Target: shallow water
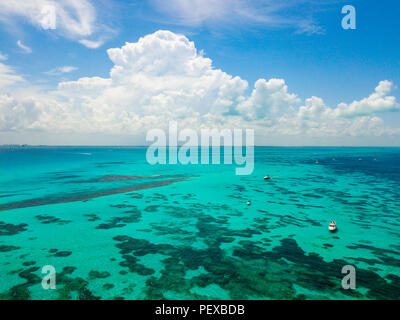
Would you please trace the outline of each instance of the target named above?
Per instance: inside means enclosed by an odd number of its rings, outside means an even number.
[[[255,148],[255,170],[251,176],[235,176],[235,165],[147,165],[145,156],[146,148],[104,148],[65,147],[61,148],[0,148],[0,299],[396,299],[400,297],[400,148]],[[342,267],[349,264],[356,267],[357,290],[341,289]],[[57,272],[57,290],[44,290],[41,285],[42,269],[46,265],[53,265]],[[340,228],[336,234],[329,233],[327,226],[334,219]],[[263,181],[265,173],[274,177],[269,181]]]

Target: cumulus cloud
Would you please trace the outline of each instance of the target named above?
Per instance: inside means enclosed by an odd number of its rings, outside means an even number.
[[[32,129],[35,125],[35,120],[38,119],[42,112],[37,106],[37,102],[33,99],[29,98],[18,99],[12,96],[8,95],[0,95],[0,131],[14,131]]]
[[[97,22],[97,17],[96,10],[89,0],[38,0],[20,1],[0,0],[0,21],[7,24],[11,24],[16,23],[15,19],[19,17],[23,19],[39,29],[46,30],[51,29],[55,32],[70,39],[78,41],[89,48],[93,48],[96,42],[98,48],[103,43],[90,40],[84,40],[89,37],[93,37],[97,32],[104,32],[110,29],[103,26]],[[49,18],[53,22],[49,24]]]
[[[379,83],[374,92],[366,98],[348,104],[342,103],[335,107],[328,107],[320,97],[310,97],[303,102],[296,94],[291,92],[283,79],[259,79],[248,94],[248,82],[213,67],[212,60],[204,56],[187,37],[167,31],[158,31],[141,38],[136,43],[126,43],[123,47],[106,50],[113,65],[109,77],[84,77],[74,81],[60,82],[56,91],[21,96],[10,93],[2,96],[0,103],[0,113],[3,117],[0,123],[0,131],[33,130],[47,132],[91,134],[99,134],[143,136],[151,128],[167,128],[169,120],[176,120],[181,128],[254,128],[262,140],[257,143],[268,143],[268,137],[277,136],[328,137],[357,137],[391,135],[400,134],[399,128],[387,128],[379,113],[399,110],[399,105],[390,94],[393,84],[386,80]],[[14,75],[9,69],[8,74]]]
[[[17,46],[21,49],[22,49],[23,52],[28,54],[32,53],[32,49],[29,47],[23,44],[21,40],[18,40],[17,42]]]
[[[347,117],[364,116],[373,113],[385,112],[390,111],[399,111],[400,105],[396,101],[396,97],[387,95],[392,91],[393,83],[389,81],[385,80],[380,82],[379,85],[375,88],[375,92],[370,95],[370,96],[359,101],[355,101],[350,104],[343,103],[339,104],[336,111],[338,115]]]
[[[341,103],[335,108],[328,107],[321,98],[313,97],[306,99],[305,105],[300,107],[294,114],[285,114],[285,122],[292,127],[290,128],[299,134],[303,133],[311,135],[317,134],[335,136],[345,135],[356,136],[364,136],[373,135],[378,136],[387,133],[391,134],[397,131],[389,128],[386,128],[382,119],[376,115],[384,112],[395,112],[400,110],[400,106],[396,101],[395,96],[388,96],[393,86],[392,82],[386,80],[381,81],[370,96],[359,101],[355,101],[350,104]]]
[[[255,84],[254,90],[249,98],[237,105],[237,109],[244,118],[251,120],[263,119],[269,116],[275,115],[282,111],[283,108],[287,108],[301,102],[296,95],[288,93],[288,88],[283,79],[271,79],[267,81],[264,79],[259,79]]]

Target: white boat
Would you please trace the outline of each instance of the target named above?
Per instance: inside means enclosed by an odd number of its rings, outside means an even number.
[[[328,228],[329,230],[329,231],[333,232],[337,231],[337,229],[336,222],[332,221],[331,221]]]
[[[264,175],[264,180],[268,180],[272,178],[268,175],[266,175],[265,177]]]
[[[247,205],[251,205],[251,202],[249,201],[247,201]]]

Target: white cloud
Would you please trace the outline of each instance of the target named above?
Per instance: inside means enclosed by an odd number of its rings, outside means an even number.
[[[103,45],[104,41],[102,40],[95,41],[83,39],[82,39],[78,42],[85,46],[91,49],[96,49]]]
[[[52,29],[51,31],[73,40],[79,41],[84,45],[93,48],[95,42],[84,39],[92,37],[101,32],[103,38],[112,30],[97,22],[97,15],[96,10],[89,0],[36,0],[22,1],[0,0],[0,21],[7,24],[18,24],[17,18],[21,18],[38,28],[43,30]],[[55,25],[49,28],[49,23],[46,22],[49,14],[54,15],[54,19]],[[97,48],[102,44],[97,41]],[[53,10],[45,10],[50,7]]]
[[[59,68],[60,72],[65,73],[73,72],[74,71],[78,70],[78,68],[77,67],[69,66],[66,66]]]
[[[0,95],[0,131],[14,131],[25,130],[34,128],[35,124],[35,119],[39,119],[39,116],[43,116],[42,111],[37,107],[38,102],[34,100],[36,99],[26,98],[18,99],[9,95]]]
[[[78,70],[78,68],[73,66],[65,66],[61,67],[55,68],[49,71],[45,72],[45,74],[53,75],[57,75],[66,73],[70,73],[74,71]]]
[[[22,51],[29,54],[32,53],[32,49],[29,47],[25,45],[20,41],[22,40],[18,40],[17,42],[17,46],[21,49],[24,50]]]
[[[279,1],[261,0],[255,0],[251,1],[245,0],[172,0],[168,1],[160,0],[150,0],[150,2],[156,10],[166,17],[166,22],[190,26],[197,26],[205,24],[235,24],[239,23],[246,24],[259,24],[274,27],[291,27],[296,29],[298,33],[305,33],[310,34],[317,33],[322,33],[322,28],[315,22],[310,13],[316,11],[318,7],[326,3],[307,0],[283,0]]]
[[[0,99],[0,112],[3,116],[0,126],[0,131],[27,132],[31,130],[63,134],[68,137],[77,134],[86,136],[94,135],[123,135],[143,138],[147,130],[154,128],[167,128],[169,120],[177,120],[180,127],[201,128],[206,127],[229,128],[254,128],[260,139],[257,143],[270,143],[268,139],[287,137],[290,145],[295,136],[303,145],[310,138],[333,137],[347,141],[347,137],[380,137],[400,134],[400,129],[387,127],[378,113],[398,110],[399,106],[394,97],[389,96],[393,83],[383,80],[369,97],[348,104],[342,103],[334,108],[327,106],[321,98],[311,97],[304,102],[291,92],[283,79],[257,80],[250,94],[245,94],[249,83],[239,77],[234,77],[212,66],[212,61],[196,49],[195,45],[184,36],[167,31],[159,31],[144,37],[133,43],[126,43],[122,48],[110,48],[107,52],[113,64],[109,78],[93,77],[83,77],[76,81],[60,82],[56,91],[27,94],[9,93]]]
[[[279,113],[283,108],[287,108],[301,102],[300,101],[295,94],[288,94],[288,88],[283,79],[271,79],[267,81],[264,79],[260,79],[255,83],[255,87],[251,94],[250,98],[238,104],[237,109],[243,117],[250,120],[254,120],[266,118],[268,116],[272,116]]]
[[[326,105],[321,98],[313,97],[306,99],[305,105],[300,107],[297,111],[291,114],[285,114],[284,121],[281,117],[281,120],[286,122],[294,132],[312,135],[333,136],[349,135],[350,136],[365,136],[372,135],[379,136],[385,134],[391,134],[398,131],[386,127],[382,119],[377,116],[378,113],[400,111],[400,106],[396,101],[396,97],[387,95],[391,92],[393,84],[386,80],[381,81],[370,96],[359,101],[355,101],[350,104],[340,103],[336,108],[332,108]]]
[[[18,82],[20,82],[24,81],[23,77],[20,76],[15,74],[14,70],[10,67],[2,63],[0,63],[0,89],[10,86]]]
[[[8,56],[7,55],[0,52],[0,61],[4,61],[8,59]]]
[[[396,97],[387,95],[392,91],[393,83],[389,81],[385,80],[386,81],[381,81],[374,91],[370,96],[359,101],[355,101],[350,104],[343,103],[339,104],[336,111],[338,115],[348,117],[360,116],[367,115],[373,113],[385,112],[390,111],[400,111],[400,105],[396,101]]]

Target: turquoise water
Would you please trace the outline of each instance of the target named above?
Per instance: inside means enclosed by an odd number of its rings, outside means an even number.
[[[0,148],[0,299],[400,299],[400,148],[255,148],[255,170],[251,176],[235,176],[235,165],[147,165],[145,156],[146,148],[85,147],[39,148]],[[44,290],[41,285],[42,269],[47,264],[56,268],[57,290]],[[356,290],[341,289],[342,267],[349,264],[356,267]],[[328,233],[328,224],[332,219],[338,223],[338,233]],[[273,177],[269,182],[262,179],[267,173]]]

